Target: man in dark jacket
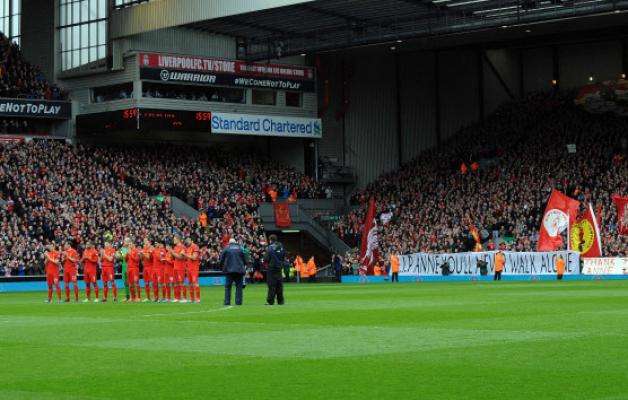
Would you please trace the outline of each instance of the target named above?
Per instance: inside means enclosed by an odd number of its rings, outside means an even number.
[[[243,279],[245,272],[245,267],[246,261],[244,252],[241,246],[237,244],[236,240],[231,238],[227,247],[224,248],[220,256],[220,263],[225,274],[225,292],[224,305],[226,306],[230,305],[231,299],[231,289],[233,284],[235,283],[236,289],[235,299],[236,305],[242,305],[243,295]]]
[[[282,270],[286,263],[285,257],[286,257],[285,250],[280,242],[277,241],[276,235],[270,235],[269,239],[270,243],[268,247],[264,258],[268,266],[267,277],[268,288],[267,299],[267,305],[273,305],[276,297],[278,305],[284,305],[282,274]]]

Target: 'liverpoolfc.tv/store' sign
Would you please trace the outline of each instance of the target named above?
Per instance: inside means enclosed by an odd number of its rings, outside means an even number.
[[[69,119],[71,115],[71,103],[63,101],[33,100],[27,99],[0,99],[0,117],[7,117],[32,118],[63,119]]]
[[[252,63],[236,60],[227,60],[214,58],[172,55],[156,53],[139,53],[138,57],[140,72],[140,79],[155,81],[184,84],[263,88],[279,90],[288,90],[308,92],[313,92],[315,88],[314,69],[309,67],[277,64]]]

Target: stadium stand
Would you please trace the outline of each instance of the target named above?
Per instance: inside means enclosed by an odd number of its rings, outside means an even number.
[[[613,114],[593,115],[575,106],[571,94],[552,94],[534,93],[521,100],[505,104],[483,123],[465,128],[435,151],[430,150],[399,169],[383,175],[364,190],[354,195],[351,202],[358,207],[335,224],[333,228],[350,246],[359,246],[361,228],[369,199],[375,198],[378,209],[378,214],[382,227],[380,238],[383,253],[442,252],[470,251],[475,243],[469,229],[477,228],[486,248],[492,249],[496,242],[503,249],[522,251],[535,251],[543,209],[553,187],[561,190],[583,202],[592,203],[600,219],[604,254],[608,256],[625,256],[628,243],[626,236],[617,235],[616,211],[611,202],[611,194],[625,192],[628,182],[626,120]],[[576,153],[565,156],[568,144],[576,144]],[[344,266],[355,264],[349,257]]]
[[[265,235],[257,211],[260,202],[272,200],[269,193],[276,192],[279,199],[288,197],[315,198],[324,196],[324,189],[309,178],[295,171],[246,154],[237,155],[219,148],[200,149],[191,147],[159,146],[130,148],[79,146],[75,147],[60,141],[36,140],[26,143],[10,144],[0,147],[0,191],[15,204],[11,212],[5,209],[2,214],[3,234],[1,241],[2,265],[29,273],[41,272],[41,247],[51,240],[59,242],[71,241],[80,246],[89,241],[101,243],[105,235],[111,233],[117,241],[129,235],[137,238],[150,237],[161,241],[177,232],[191,237],[201,245],[205,269],[215,269],[225,238],[236,237],[250,249],[255,267],[259,269]],[[207,224],[174,216],[167,201],[171,194],[179,196],[207,215]]]
[[[18,45],[10,41],[4,34],[0,33],[0,97],[37,99],[56,100],[61,100],[67,97],[65,93],[58,87],[49,83],[38,68],[25,61]]]

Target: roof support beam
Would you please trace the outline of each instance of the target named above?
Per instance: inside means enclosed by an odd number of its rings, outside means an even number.
[[[160,29],[192,24],[200,22],[275,8],[301,5],[315,1],[315,0],[196,0],[163,0],[153,2],[143,3],[137,6],[114,10],[110,19],[110,30],[111,40]]]

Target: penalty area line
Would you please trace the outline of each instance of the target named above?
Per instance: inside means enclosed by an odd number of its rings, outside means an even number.
[[[217,309],[205,310],[199,311],[179,312],[169,313],[147,314],[143,315],[145,317],[166,316],[179,315],[200,314],[205,313],[211,313],[215,312],[224,311],[233,308],[233,306],[227,306]]]

